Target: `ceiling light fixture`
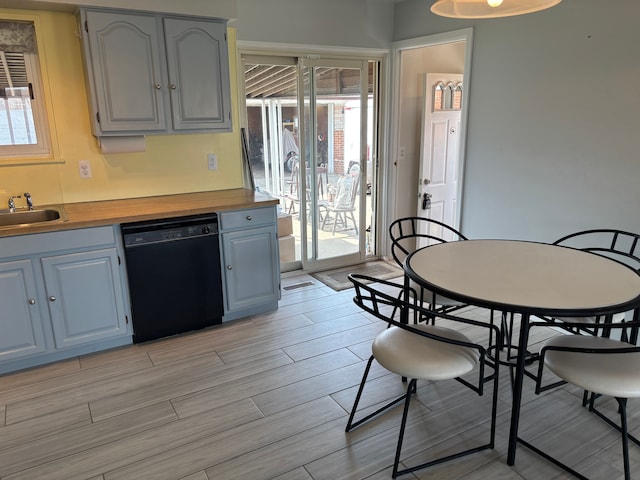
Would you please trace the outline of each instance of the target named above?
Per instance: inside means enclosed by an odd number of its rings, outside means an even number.
[[[431,6],[431,12],[437,15],[453,18],[474,19],[494,18],[512,16],[535,12],[549,8],[558,4],[562,0],[438,0]]]

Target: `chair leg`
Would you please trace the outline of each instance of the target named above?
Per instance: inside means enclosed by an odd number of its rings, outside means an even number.
[[[381,407],[374,412],[355,422],[353,421],[360,400],[362,395],[363,391],[374,357],[372,354],[368,361],[359,387],[348,421],[345,431],[349,432],[365,422],[398,403],[404,400],[405,396],[404,394]]]
[[[358,234],[358,227],[353,211],[348,212],[348,213],[350,216],[354,225],[354,227],[356,235]],[[345,221],[346,219],[347,213],[346,215],[345,213]],[[345,223],[346,225],[346,220]]]
[[[433,460],[429,461],[425,463],[407,468],[403,470],[398,470],[401,453],[401,449],[405,430],[411,395],[416,393],[416,380],[412,379],[407,389],[407,393],[405,399],[405,405],[403,415],[392,473],[392,478],[396,478],[397,476],[412,472],[478,452],[488,449],[494,449],[497,413],[498,397],[499,372],[498,368],[499,364],[499,359],[498,357],[493,377],[493,392],[491,406],[491,422],[489,436],[489,443],[474,447]]]
[[[618,401],[621,420],[621,430],[622,442],[623,456],[624,468],[625,480],[630,480],[629,452],[628,449],[628,440],[627,423],[626,410],[627,398],[620,398],[616,397],[617,402]]]
[[[335,213],[333,225],[332,230],[332,235],[334,235],[336,231],[337,222],[338,220],[339,212],[333,212]]]
[[[589,410],[597,415],[607,423],[619,431],[621,434],[625,480],[631,480],[628,444],[629,439],[640,445],[637,439],[628,433],[626,409],[627,399],[616,397],[618,403],[620,416],[620,426],[616,425],[613,421],[594,408]],[[547,453],[541,450],[524,440],[518,437],[518,442],[576,477],[582,480],[587,480],[589,479]]]
[[[609,425],[620,432],[622,432],[622,426],[618,424],[612,420],[610,418],[595,407],[594,400],[600,396],[591,392],[591,397],[588,410],[596,415]],[[618,402],[618,413],[622,416],[624,414],[626,419],[626,399],[623,406],[617,398]],[[640,440],[635,436],[631,434],[627,431],[626,437],[634,443],[640,447]]]
[[[322,221],[321,229],[324,230],[325,226],[326,223],[329,218],[329,210],[327,209],[325,213],[324,217]]]
[[[392,478],[396,478],[399,475],[398,468],[403,440],[411,397],[416,391],[416,386],[417,382],[416,379],[412,379],[409,383],[406,394],[404,407],[398,440],[394,462],[392,474]]]
[[[355,415],[364,387],[371,365],[374,359],[374,355],[371,355],[368,361],[355,399],[345,431],[348,432],[353,428],[355,428],[360,422],[352,426],[353,419]]]

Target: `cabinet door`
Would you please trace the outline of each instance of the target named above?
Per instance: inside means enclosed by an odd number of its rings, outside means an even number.
[[[279,300],[279,279],[278,260],[275,227],[261,227],[222,234],[226,295],[225,301],[227,308],[227,313]]]
[[[46,349],[39,306],[36,300],[37,296],[32,264],[30,260],[0,263],[0,361],[22,357],[42,352]]]
[[[90,65],[94,86],[94,99],[99,117],[99,130],[103,133],[141,131],[159,131],[166,130],[165,109],[165,95],[168,99],[168,87],[164,73],[164,53],[162,49],[161,27],[157,18],[150,15],[134,15],[96,11],[86,11],[85,15],[90,55]]]
[[[119,262],[115,247],[107,249],[41,258],[45,282],[45,286],[56,347],[59,349],[128,334],[123,298],[123,292],[118,269]]]
[[[164,18],[164,25],[173,125],[174,130],[200,129],[230,131],[231,127],[228,54],[225,23],[174,18]]]

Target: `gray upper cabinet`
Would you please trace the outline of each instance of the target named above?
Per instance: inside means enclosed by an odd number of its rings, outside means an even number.
[[[231,132],[231,110],[228,49],[226,35],[226,22],[222,20],[104,10],[82,9],[80,13],[82,22],[85,69],[89,85],[93,133],[97,136],[190,132]]]
[[[225,24],[190,19],[164,18],[164,27],[168,69],[169,89],[171,97],[173,128],[177,130],[206,129],[231,129],[229,81],[229,66]]]

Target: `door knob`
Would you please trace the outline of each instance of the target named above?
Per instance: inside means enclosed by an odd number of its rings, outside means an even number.
[[[229,264],[226,268],[228,269],[226,270],[232,270],[233,267],[230,265]]]
[[[29,306],[30,305],[32,305],[36,304],[36,300],[32,298],[31,297],[28,301]]]

